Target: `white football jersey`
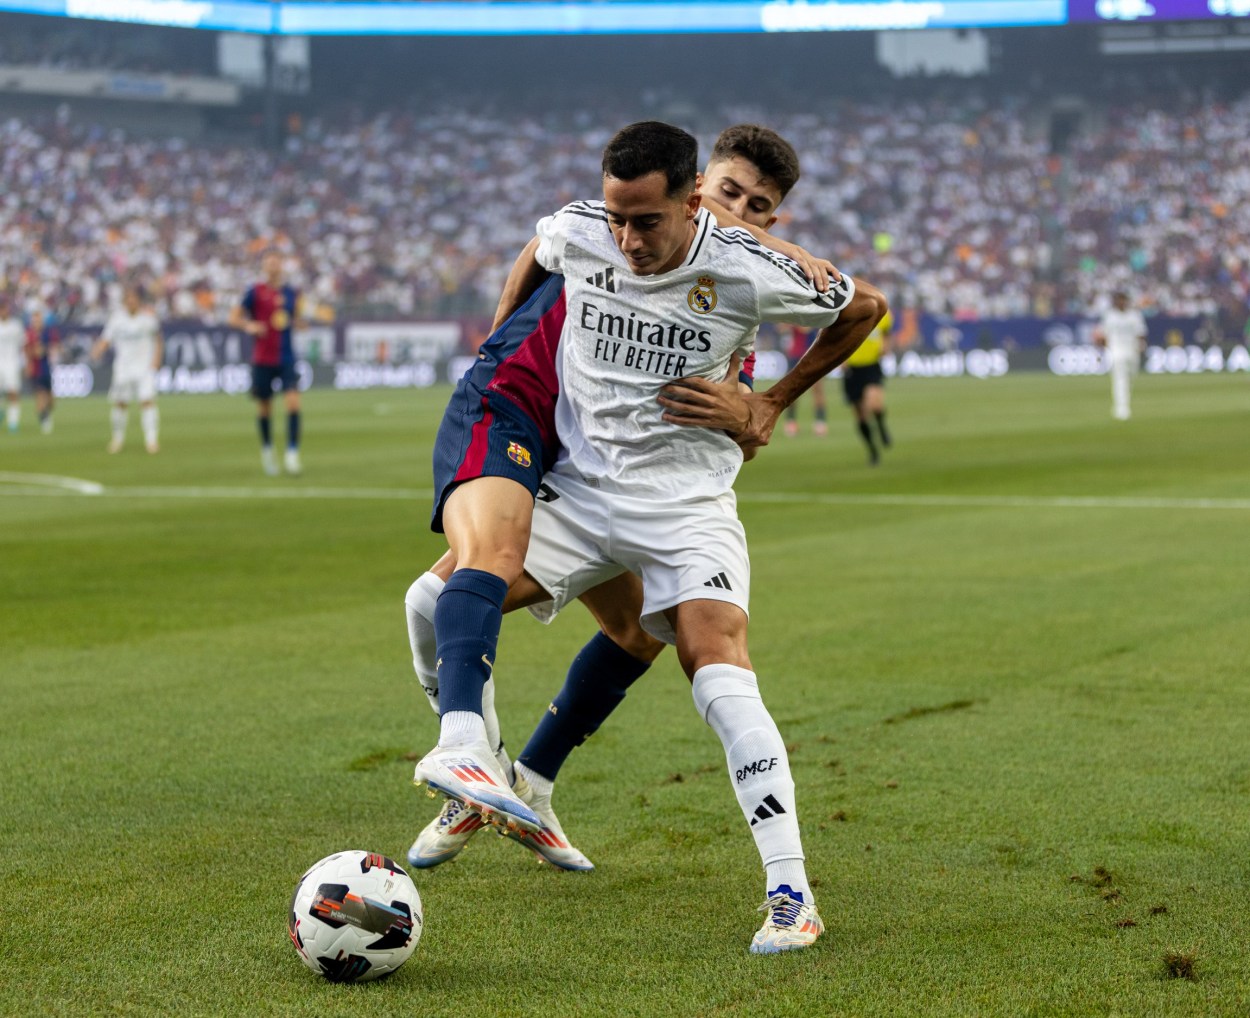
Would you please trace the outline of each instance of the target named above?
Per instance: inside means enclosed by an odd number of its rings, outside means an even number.
[[[11,317],[0,320],[0,364],[11,370],[19,369],[26,336],[26,332],[20,320],[16,318]]]
[[[745,230],[720,228],[705,209],[696,214],[694,239],[683,264],[667,273],[645,276],[632,274],[613,237],[603,201],[576,202],[538,223],[538,263],[565,276],[566,315],[558,363],[560,391],[555,420],[562,448],[554,470],[569,471],[602,488],[625,491],[636,497],[666,499],[716,495],[731,488],[742,463],[741,449],[722,431],[664,423],[657,393],[664,384],[687,375],[722,380],[735,351],[744,359],[752,352],[756,330],[761,321],[793,323],[809,329],[832,325],[855,291],[849,276],[824,294],[817,291],[794,262],[763,247]]]
[[[1104,312],[1101,323],[1109,354],[1119,357],[1134,357],[1140,354],[1140,342],[1147,332],[1146,322],[1141,310],[1130,308],[1122,311],[1113,307]]]
[[[160,328],[159,321],[153,312],[144,309],[132,315],[124,307],[112,312],[104,327],[101,337],[111,344],[115,352],[113,371],[115,375],[134,375],[153,370],[153,365]]]

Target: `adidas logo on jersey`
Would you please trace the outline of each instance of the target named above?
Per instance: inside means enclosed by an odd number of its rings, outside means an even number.
[[[729,582],[725,572],[721,572],[703,584],[704,586],[715,587],[726,590],[731,590],[733,589]]]
[[[771,793],[764,797],[762,803],[755,808],[753,817],[750,822],[750,826],[754,826],[760,822],[783,814],[787,812]]]
[[[603,271],[595,273],[591,276],[586,277],[586,282],[598,288],[610,293],[615,293],[616,289],[614,279],[614,267],[609,266]]]

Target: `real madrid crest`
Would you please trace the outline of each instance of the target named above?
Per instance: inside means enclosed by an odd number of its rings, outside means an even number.
[[[715,289],[715,280],[710,277],[700,277],[694,287],[688,292],[687,301],[691,310],[698,314],[705,315],[710,313],[716,306],[718,298]]]

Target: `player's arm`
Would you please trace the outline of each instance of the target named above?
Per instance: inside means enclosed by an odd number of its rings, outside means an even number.
[[[226,323],[229,327],[253,336],[260,336],[264,331],[264,325],[255,319],[252,310],[252,294],[250,290],[242,301],[231,309]]]
[[[704,194],[701,201],[714,216],[718,225],[724,228],[738,227],[747,230],[757,240],[766,247],[797,262],[805,275],[821,293],[826,292],[831,280],[836,283],[841,281],[842,275],[833,264],[826,259],[818,258],[797,245],[785,241],[769,233],[763,228],[747,223],[723,207],[714,197]]]
[[[541,239],[536,236],[526,246],[518,257],[509,273],[499,300],[491,328],[492,333],[530,298],[550,273],[537,260],[535,256]]]
[[[763,394],[743,393],[729,377],[718,383],[694,376],[676,380],[661,388],[659,401],[666,409],[663,419],[673,423],[724,430],[745,450],[768,444],[778,418],[799,396],[849,357],[865,340],[889,309],[884,295],[869,284],[856,280],[854,294],[835,322],[823,330],[795,367]]]
[[[856,279],[854,294],[835,322],[821,331],[812,345],[791,371],[766,391],[750,399],[751,420],[747,430],[734,436],[742,445],[766,445],[781,414],[814,384],[844,362],[864,341],[889,310],[885,295],[869,284]]]
[[[154,351],[152,367],[153,371],[159,371],[163,363],[164,349],[164,342],[162,330],[158,327],[154,333]]]
[[[111,347],[111,335],[107,322],[104,328],[95,342],[92,347],[91,354],[91,358],[96,361],[100,361]]]

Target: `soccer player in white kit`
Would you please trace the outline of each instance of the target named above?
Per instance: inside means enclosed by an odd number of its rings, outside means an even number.
[[[1113,401],[1113,417],[1118,420],[1128,420],[1131,415],[1130,401],[1132,380],[1139,370],[1140,358],[1145,347],[1147,328],[1143,314],[1138,308],[1130,308],[1128,294],[1119,290],[1113,295],[1111,308],[1104,312],[1095,334],[1095,341],[1106,349],[1110,367]]]
[[[0,294],[0,391],[7,393],[6,426],[10,432],[17,432],[20,420],[20,396],[23,354],[26,337],[26,333],[22,323],[14,314],[11,298],[4,294]]]
[[[95,349],[97,360],[109,347],[114,350],[113,376],[109,395],[112,403],[110,453],[118,453],[123,449],[128,421],[130,402],[139,402],[141,407],[141,422],[147,453],[154,454],[159,451],[159,412],[155,403],[157,387],[156,375],[163,358],[163,342],[159,322],[154,311],[143,304],[143,292],[137,284],[128,284],[124,290],[122,307],[114,311],[107,321]]]
[[[746,649],[749,563],[732,487],[743,457],[739,446],[723,432],[667,423],[657,397],[662,385],[686,375],[723,379],[732,356],[747,357],[760,321],[790,322],[823,329],[811,362],[775,395],[777,413],[858,346],[886,310],[878,292],[848,279],[821,295],[794,263],[767,250],[744,231],[720,229],[700,204],[695,186],[697,146],[693,138],[668,124],[644,123],[625,128],[609,144],[604,157],[604,202],[576,202],[539,224],[535,268],[564,274],[567,311],[559,364],[560,394],[555,418],[563,451],[543,480],[548,490],[536,506],[525,570],[552,595],[553,610],[625,567],[643,577],[643,625],[655,636],[676,646],[681,665],[691,679],[696,707],[722,741],[735,791],[766,870],[765,922],[750,946],[757,954],[806,947],[823,931],[804,868],[790,771],[784,743],[760,696]],[[439,746],[418,764],[417,775],[455,798],[489,756],[483,722],[466,691],[489,676],[494,646],[482,653],[475,673],[460,659],[451,670],[440,641],[440,696],[459,705],[443,713]],[[482,602],[494,593],[488,574],[472,570]],[[476,623],[480,605],[465,605],[466,624]],[[483,649],[465,638],[461,658]],[[830,330],[843,313],[854,325]]]

